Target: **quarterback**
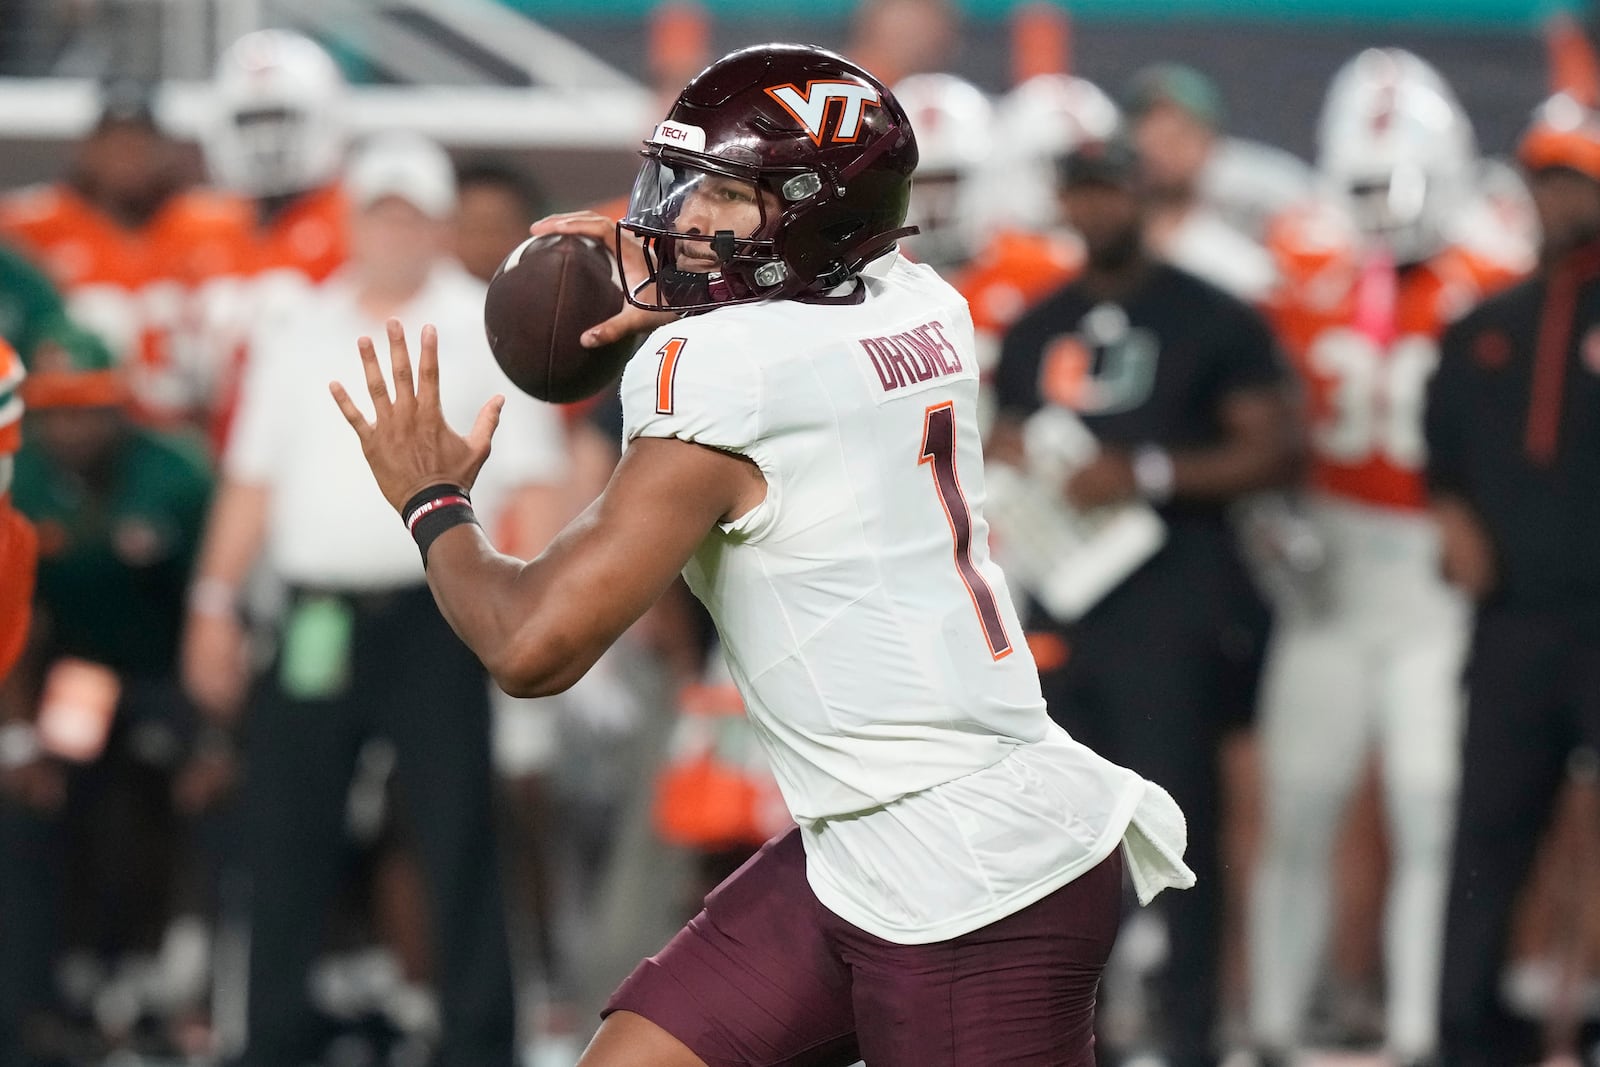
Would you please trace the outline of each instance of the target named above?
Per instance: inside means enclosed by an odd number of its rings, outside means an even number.
[[[389,379],[369,339],[359,342],[371,404],[333,388],[385,495],[412,527],[440,610],[509,693],[535,696],[569,687],[681,572],[715,619],[729,666],[797,826],[774,840],[707,898],[704,911],[617,989],[581,1067],[715,1067],[871,1063],[875,1067],[1093,1064],[1095,988],[1116,934],[1124,869],[1143,898],[1188,883],[1182,816],[1162,789],[1096,755],[1051,724],[1003,575],[988,556],[973,327],[965,302],[931,270],[898,255],[917,144],[903,109],[879,80],[843,58],[810,46],[766,45],[731,53],[693,79],[649,139],[627,214],[619,225],[595,214],[552,216],[533,229],[615,238],[631,307],[589,331],[597,343],[653,327],[624,374],[625,452],[604,494],[534,561],[497,554],[473,519],[467,492],[490,447],[501,398],[490,399],[465,437],[439,415],[436,332],[424,326],[415,377],[402,324],[388,323]]]

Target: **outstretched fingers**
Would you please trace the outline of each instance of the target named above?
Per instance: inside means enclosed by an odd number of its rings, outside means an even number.
[[[347,392],[341,383],[334,381],[329,384],[330,392],[343,415],[364,445],[372,431],[372,427]]]
[[[373,342],[370,337],[363,336],[358,341],[358,348],[368,389],[373,401],[376,415],[379,419],[385,417],[392,408],[388,386],[382,374]]]
[[[415,401],[416,393],[413,383],[412,369],[403,326],[398,319],[391,318],[386,321],[386,331],[388,336],[392,378],[394,383],[396,405],[405,405]]]
[[[417,401],[424,410],[440,409],[440,400],[438,352],[438,337],[436,328],[431,323],[422,327],[417,372]]]
[[[484,458],[489,454],[493,436],[497,429],[505,402],[504,395],[495,395],[480,410],[467,437],[467,441],[474,454]]]

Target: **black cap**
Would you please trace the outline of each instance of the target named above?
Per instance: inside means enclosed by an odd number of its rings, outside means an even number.
[[[96,124],[97,129],[112,125],[127,124],[144,126],[154,130],[159,128],[155,115],[154,100],[155,86],[150,82],[134,78],[122,77],[108,80],[102,83],[100,90],[100,112]]]
[[[1137,183],[1139,171],[1137,157],[1131,145],[1123,138],[1107,140],[1087,141],[1076,146],[1057,160],[1057,181],[1064,187],[1080,185],[1102,185],[1131,188]]]

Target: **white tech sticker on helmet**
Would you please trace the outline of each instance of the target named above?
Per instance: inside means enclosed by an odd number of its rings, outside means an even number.
[[[670,145],[698,152],[704,152],[706,144],[706,134],[702,127],[667,120],[658,124],[650,138],[651,142]]]

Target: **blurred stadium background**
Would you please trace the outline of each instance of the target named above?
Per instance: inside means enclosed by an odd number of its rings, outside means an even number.
[[[207,181],[200,140],[216,104],[210,74],[228,45],[258,28],[293,28],[323,45],[352,85],[344,113],[353,137],[412,130],[440,142],[459,162],[505,164],[531,177],[550,211],[589,207],[625,196],[637,167],[637,145],[681,83],[708,60],[742,44],[795,39],[850,52],[860,25],[853,0],[0,0],[0,192],[63,179],[102,112],[107,86],[133,82],[152,88],[156,122],[182,144],[188,182]],[[897,73],[953,72],[997,99],[1034,75],[1066,71],[1118,95],[1136,72],[1155,62],[1188,64],[1215,81],[1228,135],[1246,142],[1231,173],[1270,191],[1278,177],[1303,190],[1315,152],[1316,119],[1334,72],[1366,47],[1404,47],[1432,63],[1459,96],[1484,156],[1508,160],[1534,109],[1554,91],[1600,92],[1591,43],[1594,9],[1535,0],[956,0],[924,6],[949,24]],[[771,825],[772,797],[744,798],[732,832],[675,822],[669,799],[684,759],[714,733],[721,762],[742,769],[751,740],[728,731],[728,690],[713,668],[700,680],[704,624],[672,613],[622,653],[587,693],[550,710],[522,741],[528,791],[506,792],[508,806],[539,807],[538,827],[511,827],[509,852],[539,852],[530,869],[513,863],[508,882],[524,1067],[571,1067],[605,993],[682,920],[688,902],[749,849],[744,839]],[[213,1064],[238,1048],[242,1023],[240,944],[228,936],[226,878],[216,911],[187,911],[167,901],[103,904],[172,922],[163,937],[107,938],[117,950],[55,957],[47,1007],[26,1033],[27,1064]],[[339,943],[318,973],[318,1002],[339,1024],[324,1061],[331,1067],[426,1063],[437,1015],[428,991],[427,953],[403,942],[418,913],[414,872],[385,875],[377,862],[341,914]],[[1600,986],[1593,982],[1600,928],[1583,901],[1598,900],[1593,795],[1574,785],[1522,919],[1514,1000],[1552,1019],[1552,1053],[1579,1055],[1581,1023],[1600,1020]],[[1351,807],[1339,852],[1335,943],[1319,989],[1309,1064],[1382,1064],[1381,888],[1387,836],[1371,779]],[[1235,896],[1227,923],[1224,1046],[1248,1046],[1242,900],[1261,819],[1254,754],[1230,749],[1229,863]],[[1118,1010],[1106,1022],[1128,1048],[1140,1047],[1142,975],[1162,954],[1159,924],[1129,931],[1115,982]],[[353,837],[374,853],[387,848],[383,796],[393,753],[370,752],[351,798]],[[574,428],[570,495],[574,512],[604,479],[610,455]],[[112,865],[73,875],[120,882],[131,868]],[[28,862],[0,839],[0,867]],[[1587,765],[1576,766],[1574,782],[1593,782]],[[96,920],[114,931],[121,911]]]

